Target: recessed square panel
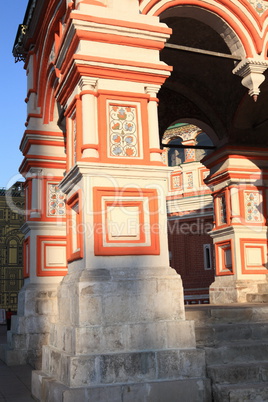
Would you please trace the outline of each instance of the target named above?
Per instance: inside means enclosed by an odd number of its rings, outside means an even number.
[[[62,237],[37,236],[37,276],[63,276],[67,274],[67,268],[66,245],[66,238]]]
[[[216,258],[216,274],[219,276],[228,275],[232,275],[234,274],[233,263],[233,257],[232,240],[226,240],[228,241],[220,242],[215,244]]]
[[[66,267],[66,246],[45,245],[45,263],[46,261],[45,267],[47,268],[52,267],[50,268],[59,267]]]
[[[94,240],[94,245],[95,255],[126,255],[159,254],[158,210],[157,191],[150,189],[132,189],[94,188],[94,225],[95,229]]]
[[[246,247],[246,257],[247,265],[252,266],[258,266],[262,265],[263,261],[262,260],[262,248],[258,247]]]
[[[225,267],[228,268],[232,267],[232,261],[231,252],[231,248],[226,248],[224,251],[224,259]]]
[[[81,190],[73,194],[67,201],[67,222],[66,220],[67,236],[68,241],[67,244],[67,257],[68,263],[83,258],[84,254],[84,234],[82,222],[82,201]]]
[[[241,239],[240,242],[241,255],[242,273],[247,274],[267,274],[268,272],[266,265],[267,243],[267,239]]]
[[[129,206],[107,206],[107,226],[108,240],[139,240],[140,236],[140,218],[139,220],[140,210],[139,205],[134,206]]]

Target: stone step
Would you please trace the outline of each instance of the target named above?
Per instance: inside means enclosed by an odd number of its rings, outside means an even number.
[[[254,401],[259,402],[268,402],[268,389],[267,384],[263,383],[249,383],[245,384],[241,383],[243,384],[221,385],[217,384],[212,387],[213,391],[213,402],[252,402]]]
[[[236,343],[233,344],[225,345],[218,347],[211,347],[205,348],[206,357],[206,361],[207,365],[221,364],[224,365],[230,363],[245,363],[259,361],[268,361],[268,343],[260,342],[248,342],[244,341]]]
[[[208,376],[212,381],[213,385],[218,384],[222,385],[226,384],[253,383],[257,383],[257,382],[265,384],[267,388],[267,384],[265,382],[268,378],[268,361],[258,361],[254,362],[246,363],[245,362],[222,364],[218,364],[210,365],[207,368],[207,372]]]
[[[141,372],[143,379],[150,381],[159,381],[173,379],[184,379],[193,378],[206,379],[205,364],[205,351],[200,349],[169,349],[161,350],[103,354],[71,355],[47,345],[43,347],[43,372],[47,373],[50,377],[55,377],[58,373],[59,367],[63,367],[60,379],[61,381],[71,387],[77,388],[87,386],[98,386],[100,383],[105,384],[135,383],[141,381]],[[66,362],[69,362],[68,371],[67,366]]]
[[[248,341],[268,341],[268,324],[264,323],[239,323],[235,325],[233,324],[211,324],[204,326],[198,326],[198,322],[195,328],[196,342],[197,346],[213,346],[221,344],[225,344],[237,342],[245,340]]]
[[[52,377],[50,377],[41,371],[33,371],[32,376],[32,395],[36,401],[63,402],[83,402],[87,401],[96,402],[117,402],[121,401],[128,402],[139,402],[143,401],[150,402],[173,402],[177,401],[184,402],[212,402],[211,397],[211,392],[210,381],[207,379],[201,380],[196,378],[192,378],[182,380],[178,379],[171,379],[159,381],[152,381],[132,383],[128,381],[127,383],[115,384],[110,385],[102,384],[93,387],[69,388]]]
[[[241,306],[241,304],[234,304],[230,305],[189,305],[185,306],[186,320],[194,320],[197,326],[203,326],[211,324],[229,324],[233,323],[235,324],[239,323],[256,322],[264,322],[268,323],[268,304],[246,304]]]
[[[255,294],[255,293],[253,294],[247,294],[246,297],[248,302],[251,303],[268,303],[268,293],[259,293]]]
[[[186,306],[186,319],[195,321],[195,328],[196,340],[198,348],[205,350],[206,355],[207,375],[210,379],[212,383],[213,393],[213,402],[268,402],[268,304],[262,303],[256,298],[255,304],[219,306],[211,305]],[[258,288],[265,294],[265,283]]]

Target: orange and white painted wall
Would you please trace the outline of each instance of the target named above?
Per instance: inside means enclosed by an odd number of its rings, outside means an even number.
[[[175,213],[179,205],[181,217],[185,218],[185,212],[194,211],[197,216],[200,207],[211,217],[211,190],[215,203],[215,227],[211,230],[216,254],[216,279],[210,290],[212,303],[245,302],[245,294],[255,282],[266,281],[267,257],[266,153],[261,150],[254,150],[225,148],[207,157],[204,168],[194,161],[193,153],[188,151],[186,165],[177,169],[167,167],[162,158],[163,151],[160,147],[158,127],[158,92],[172,71],[172,67],[160,60],[160,53],[171,34],[171,29],[159,20],[159,16],[174,17],[179,16],[196,18],[209,24],[224,40],[232,54],[241,58],[233,71],[248,89],[250,96],[257,97],[267,68],[267,2],[262,1],[262,12],[255,0],[205,0],[81,0],[67,1],[45,0],[41,2],[29,2],[25,23],[29,30],[21,37],[28,80],[26,129],[20,146],[24,157],[20,169],[26,180],[27,218],[24,228],[25,238],[25,268],[26,286],[23,291],[24,303],[18,319],[28,338],[32,330],[26,316],[35,316],[36,326],[26,345],[31,345],[37,331],[49,333],[53,324],[59,340],[57,347],[64,366],[66,354],[63,343],[67,326],[71,337],[82,324],[87,331],[92,319],[87,313],[88,301],[83,299],[81,283],[68,281],[69,275],[77,279],[80,273],[108,268],[117,272],[139,273],[141,280],[145,280],[149,269],[153,267],[161,279],[166,275],[158,298],[156,286],[152,287],[150,303],[144,286],[140,307],[141,318],[144,305],[150,306],[150,317],[156,318],[154,300],[158,301],[157,307],[167,320],[173,320],[173,310],[180,326],[184,325],[188,337],[190,324],[184,322],[184,312],[178,275],[170,274],[167,235],[166,197],[168,193],[169,218]],[[102,307],[99,303],[99,295],[94,294],[92,311],[102,321]],[[195,188],[206,197],[204,203],[192,202]],[[48,368],[54,345],[46,349],[44,368]],[[54,290],[53,308],[49,310],[46,303],[48,296]],[[54,366],[52,375],[60,375],[60,381],[67,378],[63,372],[58,373]],[[54,323],[58,305],[61,313],[61,322]],[[128,300],[136,300],[136,288],[132,283],[132,294]],[[115,302],[124,311],[124,296]],[[185,145],[193,145],[195,138],[184,138]],[[207,269],[212,265],[205,250]],[[78,389],[83,381],[80,377],[79,383],[72,383]],[[168,301],[163,309],[160,301],[164,299]],[[71,357],[75,355],[77,349],[69,351]],[[104,294],[102,298],[103,305],[108,303]],[[131,312],[137,307],[129,304]]]
[[[189,10],[182,1],[146,0],[128,2],[127,11],[118,0],[108,1],[83,1],[50,3],[41,30],[30,40],[37,45],[29,50],[25,65],[28,77],[28,90],[26,99],[28,111],[26,129],[21,145],[24,158],[20,171],[25,175],[28,209],[26,237],[32,251],[38,245],[43,249],[28,261],[27,274],[36,279],[43,276],[60,278],[68,272],[63,256],[68,255],[68,261],[76,261],[77,255],[82,261],[88,251],[95,261],[100,261],[101,253],[105,256],[126,255],[128,251],[155,256],[159,249],[148,244],[163,244],[159,234],[155,235],[149,230],[144,238],[138,231],[133,237],[127,231],[120,240],[108,240],[109,220],[124,220],[121,209],[136,214],[136,223],[151,226],[158,222],[165,226],[165,218],[156,213],[160,205],[153,205],[149,199],[157,197],[158,203],[163,204],[168,172],[163,166],[159,141],[157,115],[157,93],[173,68],[160,61],[159,53],[172,31],[164,24],[160,23],[157,16],[162,13],[178,15]],[[225,27],[229,24],[237,36],[227,35],[226,40],[235,54],[242,53],[246,60],[238,64],[234,72],[243,78],[242,84],[249,86],[250,95],[257,95],[263,71],[267,68],[263,43],[267,29],[265,25],[266,6],[260,11],[257,5],[244,1],[223,2],[218,11]],[[90,246],[83,232],[76,241],[69,233],[65,245],[63,239],[66,235],[62,189],[67,195],[67,212],[74,216],[74,209],[79,203],[79,225],[89,225],[91,229],[102,224],[107,233],[93,238],[96,246]],[[172,198],[180,187],[181,177],[187,185],[183,191],[190,196],[196,184],[192,180],[198,180],[200,185],[208,171],[202,168],[198,169],[198,176],[194,179],[191,168],[186,164],[181,171],[173,171],[171,178]],[[204,9],[210,13],[215,13],[216,7],[213,1],[201,2],[195,1],[190,4],[196,13],[200,13]],[[63,257],[53,268],[49,261],[54,252]],[[77,253],[70,245],[71,238],[80,244],[82,252]],[[145,203],[149,208],[149,214],[159,215],[152,220],[144,215]],[[231,272],[218,267],[219,276]],[[90,201],[84,201],[84,194],[90,194]],[[215,193],[215,204],[222,198]],[[87,210],[98,218],[88,217]],[[219,219],[216,205],[216,226]],[[102,214],[98,211],[104,207],[107,211]],[[82,180],[80,171],[87,172]],[[64,176],[60,190],[57,186]],[[265,251],[260,249],[259,260]],[[188,160],[194,162],[189,151]],[[212,14],[209,22],[214,26]],[[107,189],[107,194],[102,193],[102,188]],[[110,206],[113,198],[117,204]]]
[[[25,133],[21,145],[24,158],[20,170],[25,175],[27,200],[26,249],[31,250],[24,273],[33,281],[59,281],[67,272],[66,260],[70,266],[99,266],[107,263],[107,255],[111,265],[124,266],[127,257],[135,264],[163,264],[169,257],[164,238],[166,234],[166,216],[165,197],[168,181],[168,170],[162,162],[158,133],[157,110],[157,94],[161,85],[170,74],[171,68],[159,60],[159,53],[171,31],[155,17],[146,17],[138,13],[138,2],[133,1],[128,4],[128,14],[116,0],[107,7],[107,2],[77,1],[55,6],[51,1],[41,30],[35,39],[37,52],[33,50],[29,51],[26,61],[28,80],[27,106],[28,114]]]
[[[212,302],[222,302],[228,297],[237,302],[247,302],[247,293],[256,291],[257,283],[266,282],[267,274],[267,205],[266,166],[267,152],[263,149],[240,149],[232,147],[227,147],[207,157],[204,162],[210,169],[211,173],[206,182],[213,188],[215,219],[215,226],[211,234],[214,242],[216,258],[216,281],[211,287],[211,296]],[[231,296],[228,287],[232,282],[235,289]],[[225,292],[219,290],[220,285]]]
[[[233,72],[242,77],[242,84],[248,87],[250,95],[257,96],[267,64],[267,48],[264,44],[267,37],[265,18],[268,12],[266,3],[262,2],[262,10],[255,1],[223,1],[220,8],[214,1],[192,1],[186,4],[182,1],[154,0],[129,1],[123,4],[118,0],[79,0],[68,2],[48,2],[41,29],[26,40],[27,55],[25,66],[28,78],[26,130],[20,146],[24,157],[20,170],[25,175],[28,210],[27,223],[25,228],[27,248],[32,252],[25,271],[34,281],[43,278],[60,281],[67,271],[65,255],[70,263],[81,264],[83,260],[101,265],[108,255],[117,265],[119,256],[130,254],[143,259],[145,264],[167,258],[165,246],[164,234],[151,232],[153,226],[165,227],[165,209],[163,205],[168,182],[168,170],[164,165],[159,144],[157,109],[159,89],[173,69],[160,60],[159,53],[171,33],[170,29],[158,20],[159,15],[187,16],[189,12],[201,14],[208,11],[210,18],[208,22],[215,30],[224,29],[225,40],[234,55],[241,55],[244,59],[237,64]],[[263,275],[263,258],[265,246],[252,248],[257,233],[242,238],[235,246],[247,253],[249,260],[256,257],[260,268],[253,268],[251,264],[236,269],[237,275]],[[173,171],[171,177],[172,198],[178,189],[179,196],[181,183],[188,183],[183,192],[191,197],[195,179],[202,186],[207,170],[199,167],[196,179],[187,163],[182,170]],[[228,211],[230,200],[236,198],[234,185],[223,191],[227,207],[226,223],[220,225],[219,205],[223,199],[221,187],[214,191],[216,214],[216,228],[222,231],[235,221]],[[265,191],[258,187],[253,191],[251,187],[242,194],[239,188],[239,212],[250,227],[264,227],[265,214],[262,222],[255,207],[255,224],[249,223],[249,209],[245,210],[243,197],[265,198]],[[219,277],[235,273],[230,269],[232,244],[220,237],[216,245],[217,262],[224,254],[228,261],[225,265],[221,262],[216,264]],[[136,226],[150,227],[145,232],[125,230],[117,237],[110,227],[116,220],[125,225],[128,214],[132,216]],[[68,233],[66,238],[64,197],[66,193]],[[82,233],[76,238],[73,231],[84,225]],[[100,235],[94,234],[96,225],[105,231]],[[85,234],[86,230],[93,231],[90,242]],[[221,27],[216,24],[215,13],[221,20]],[[192,140],[185,139],[185,145],[192,145]],[[207,183],[214,183],[213,173]],[[187,158],[194,163],[189,150]],[[71,223],[68,214],[74,219],[75,224]],[[241,256],[238,266],[246,258]],[[57,254],[57,263],[51,263]]]

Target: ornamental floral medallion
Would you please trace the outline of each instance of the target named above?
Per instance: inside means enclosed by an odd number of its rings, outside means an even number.
[[[187,173],[187,187],[188,189],[193,188],[193,173],[191,172],[189,173]]]
[[[136,107],[125,106],[119,105],[109,105],[109,157],[117,157],[132,158],[139,157],[138,139],[137,124],[137,112]]]
[[[65,196],[58,187],[57,184],[53,184],[49,183],[48,186],[48,216],[54,216],[52,217],[60,216],[64,216],[66,211],[65,204]]]
[[[262,213],[261,200],[261,196],[259,192],[244,192],[244,196],[245,214],[245,220],[252,223],[257,222],[262,222]]]
[[[180,189],[182,186],[181,178],[181,174],[176,175],[172,176],[172,188],[175,189]]]
[[[268,9],[268,5],[267,1],[261,0],[249,0],[249,2],[254,8],[259,15],[261,15]]]

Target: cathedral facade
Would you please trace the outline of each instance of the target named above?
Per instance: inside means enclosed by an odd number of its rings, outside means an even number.
[[[241,0],[187,0],[29,0],[23,23],[19,27],[13,50],[16,61],[23,60],[28,82],[26,128],[21,143],[23,158],[20,170],[26,181],[25,268],[25,284],[20,293],[18,315],[12,319],[11,337],[13,348],[4,358],[33,364],[37,369],[33,375],[33,394],[40,401],[88,401],[163,401],[168,394],[170,402],[182,394],[181,401],[211,401],[210,382],[206,376],[204,354],[195,344],[194,322],[185,320],[184,300],[207,299],[212,304],[248,303],[267,282],[267,146],[268,114],[266,105],[268,93],[267,0]]]

